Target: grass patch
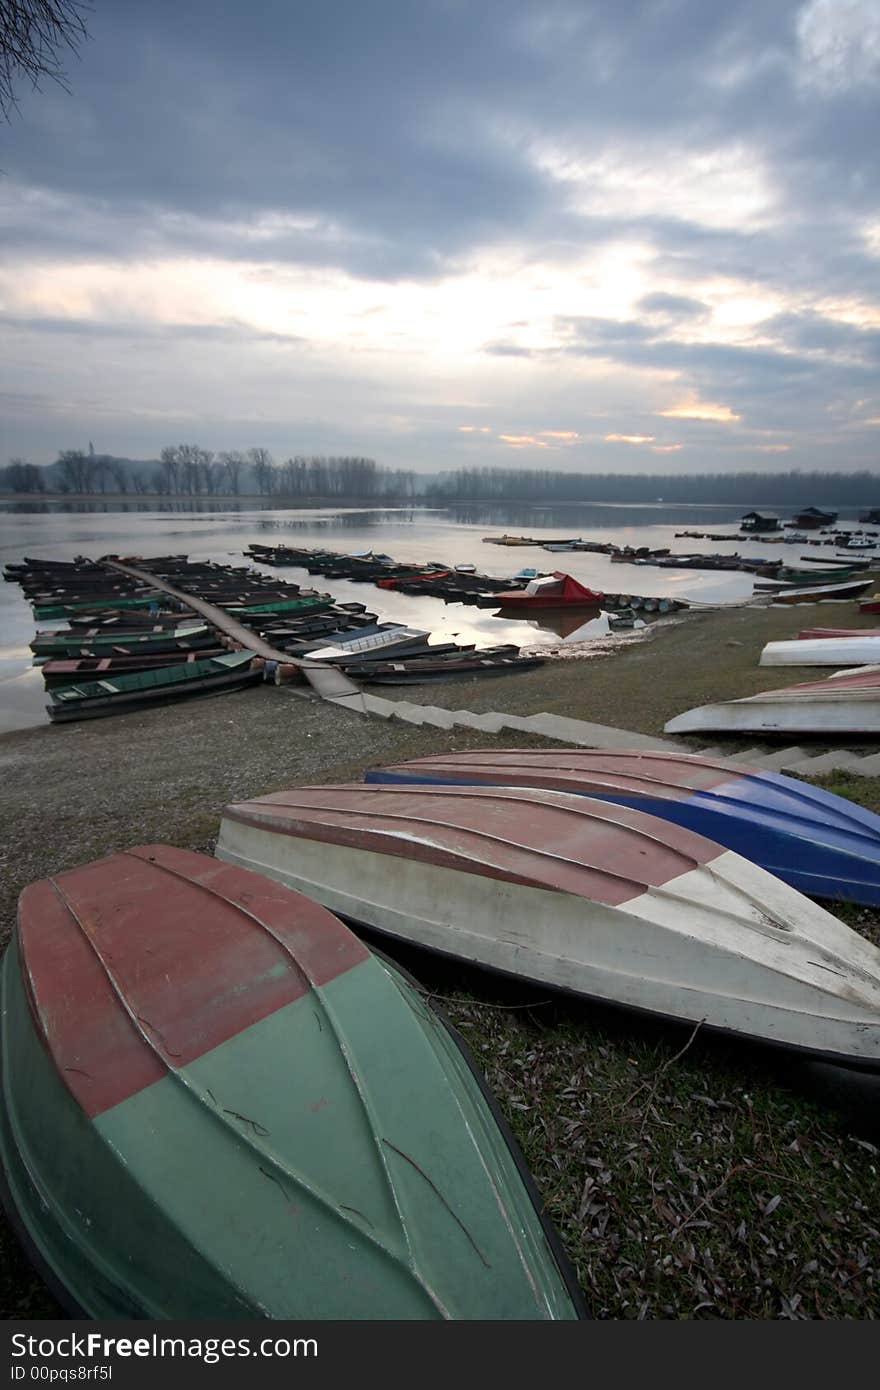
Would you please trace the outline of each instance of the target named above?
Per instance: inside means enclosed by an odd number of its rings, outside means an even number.
[[[869,1318],[878,1315],[876,1194],[879,1156],[875,1144],[842,1134],[826,1110],[774,1081],[772,1060],[742,1048],[691,1035],[622,1034],[591,1019],[586,1006],[514,1009],[484,998],[456,996],[443,1004],[475,1052],[505,1110],[576,1269],[594,1316],[629,1318]]]
[[[836,770],[826,775],[803,779],[824,790],[847,799],[880,815],[880,777],[864,777],[849,773],[844,770]]]

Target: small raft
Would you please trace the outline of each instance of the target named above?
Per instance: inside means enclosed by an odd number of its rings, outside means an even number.
[[[226,807],[216,852],[222,859],[266,873],[366,927],[499,971],[590,997],[872,1068],[880,1066],[880,950],[779,879],[700,835],[633,809],[552,791],[469,787],[345,785],[297,788]]]
[[[739,854],[803,892],[815,896],[880,906],[880,816],[843,798],[783,774],[722,759],[665,752],[517,749],[492,749],[435,755],[369,771],[364,779],[370,784],[511,786],[569,792],[641,810],[694,831]]]
[[[31,885],[21,895],[17,931],[3,962],[0,1151],[10,1213],[39,1268],[76,1315],[97,1319],[567,1319],[580,1315],[580,1297],[517,1149],[458,1041],[409,980],[371,953],[329,912],[270,881],[186,851],[155,845],[135,849]]]

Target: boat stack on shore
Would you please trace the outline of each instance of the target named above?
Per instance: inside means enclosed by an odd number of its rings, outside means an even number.
[[[763,736],[813,736],[875,740],[880,738],[880,627],[846,628],[818,626],[801,630],[796,640],[767,642],[758,661],[761,666],[807,668],[832,666],[838,668],[823,679],[802,680],[792,685],[734,699],[725,699],[681,712],[665,724],[665,733],[677,734],[718,733],[732,735],[757,733]],[[784,601],[842,601],[854,596],[845,584],[800,591],[775,597]],[[859,611],[868,614],[880,613],[880,596],[859,603]]]

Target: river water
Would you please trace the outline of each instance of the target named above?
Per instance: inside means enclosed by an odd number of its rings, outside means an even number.
[[[0,561],[5,565],[27,557],[68,559],[82,553],[92,559],[108,553],[145,556],[182,553],[227,564],[242,564],[242,550],[252,542],[325,547],[345,553],[373,549],[403,561],[475,564],[480,571],[503,579],[524,566],[569,572],[591,588],[725,604],[743,600],[753,592],[752,576],[737,572],[670,571],[653,567],[612,564],[607,556],[581,552],[554,554],[537,547],[503,547],[483,543],[483,536],[515,533],[548,540],[574,537],[631,546],[669,547],[673,553],[705,552],[782,555],[792,561],[808,548],[742,540],[736,533],[744,506],[578,505],[549,507],[481,504],[438,509],[420,507],[283,509],[236,503],[96,503],[0,503]],[[430,631],[436,641],[474,642],[479,647],[505,642],[538,649],[585,641],[608,634],[607,618],[542,617],[540,621],[507,621],[488,611],[427,597],[410,597],[347,581],[327,581],[299,569],[258,569],[330,592],[340,601],[362,601],[383,620],[403,621]],[[28,646],[36,631],[33,616],[17,584],[0,583],[0,732],[47,722],[43,683]],[[729,542],[701,541],[675,537],[681,529],[730,532]],[[845,527],[854,523],[855,511],[840,514]],[[816,560],[834,552],[809,548]]]

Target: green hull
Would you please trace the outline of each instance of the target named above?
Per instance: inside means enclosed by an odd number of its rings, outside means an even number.
[[[331,607],[334,601],[330,595],[323,595],[315,598],[280,600],[275,602],[249,606],[236,606],[227,610],[243,615],[257,615],[267,613],[282,612],[290,614],[322,611]]]
[[[95,599],[68,603],[42,604],[34,605],[33,611],[37,620],[61,619],[80,611],[98,611],[106,609],[140,608],[154,605],[158,606],[166,596],[157,591],[144,596],[118,597],[101,600]]]
[[[31,887],[21,900],[18,935],[3,961],[0,1146],[9,1203],[37,1263],[75,1309],[92,1318],[547,1319],[578,1317],[580,1309],[522,1168],[455,1039],[408,981],[361,946],[329,913],[266,880],[181,851],[153,845]],[[79,979],[80,931],[90,938]],[[261,1000],[276,991],[281,1002],[267,1011]],[[108,884],[103,896],[92,891],[102,873]],[[33,1004],[22,982],[25,957]],[[66,940],[69,960],[55,963]]]
[[[253,653],[235,652],[185,664],[177,663],[148,670],[53,687],[48,690],[52,703],[46,707],[52,721],[60,721],[101,716],[155,701],[182,698],[191,695],[215,693],[261,679],[261,673],[253,668]],[[175,653],[168,653],[169,662],[174,662]]]
[[[72,632],[38,637],[31,644],[31,650],[37,655],[59,654],[88,647],[98,652],[105,648],[109,650],[119,647],[131,648],[141,653],[165,646],[172,642],[190,641],[201,638],[215,638],[213,631],[205,623],[187,628],[169,629],[160,634],[151,634],[147,636],[110,634],[85,637]]]

